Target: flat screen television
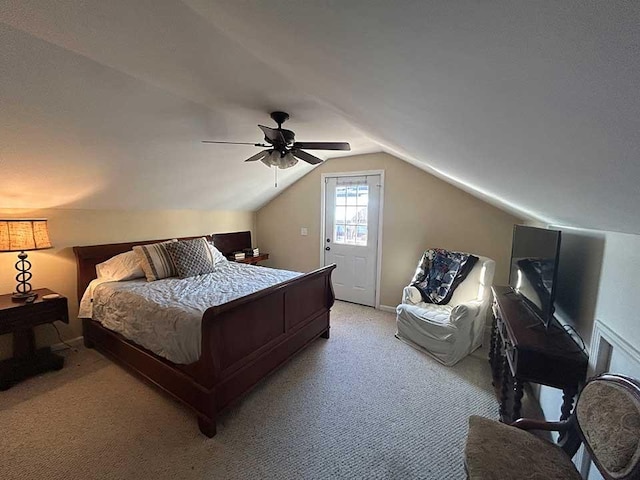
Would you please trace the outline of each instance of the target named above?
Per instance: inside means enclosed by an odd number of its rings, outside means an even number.
[[[561,235],[561,231],[518,225],[514,225],[509,283],[513,290],[540,320],[547,330],[553,318],[555,296],[557,284]]]

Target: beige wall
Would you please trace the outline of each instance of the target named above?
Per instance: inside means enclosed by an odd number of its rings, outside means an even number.
[[[81,336],[81,323],[76,319],[78,306],[76,295],[76,266],[72,247],[76,245],[86,245],[123,242],[244,230],[254,230],[254,212],[174,210],[162,211],[121,211],[60,209],[34,210],[0,210],[0,218],[48,218],[51,239],[55,248],[48,250],[28,252],[32,265],[33,278],[31,282],[34,288],[47,287],[68,297],[70,308],[70,325],[58,324],[64,339],[69,339]],[[12,292],[15,288],[15,253],[0,253],[0,292]],[[60,342],[51,325],[43,325],[36,328],[37,345],[47,345]],[[0,359],[10,356],[11,335],[2,335],[0,339]]]
[[[407,163],[385,153],[377,153],[330,160],[314,170],[283,192],[257,212],[256,225],[260,249],[271,254],[270,266],[309,272],[320,265],[320,217],[321,173],[373,170],[385,170],[384,216],[382,258],[381,305],[396,305],[400,302],[402,289],[411,278],[420,255],[427,247],[438,247],[475,253],[493,258],[497,263],[495,284],[505,284],[508,280],[508,265],[513,224],[522,220],[486,203]],[[300,236],[301,227],[308,227],[308,237]]]

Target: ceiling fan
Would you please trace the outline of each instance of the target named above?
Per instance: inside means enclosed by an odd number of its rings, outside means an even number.
[[[269,167],[273,166],[282,169],[290,168],[296,164],[299,159],[313,165],[322,164],[323,160],[303,150],[337,150],[350,151],[350,143],[342,142],[295,142],[295,132],[282,128],[282,124],[290,118],[287,112],[275,111],[270,114],[271,118],[277,123],[278,129],[262,125],[258,125],[264,134],[264,143],[234,142],[204,140],[202,143],[215,144],[226,144],[249,145],[268,148],[245,160],[245,162],[261,161]]]

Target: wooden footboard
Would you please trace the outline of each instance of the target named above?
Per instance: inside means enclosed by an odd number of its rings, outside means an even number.
[[[83,330],[86,346],[95,348],[184,403],[197,413],[201,432],[210,437],[215,434],[217,414],[237,400],[264,378],[319,336],[329,338],[329,313],[334,301],[331,274],[336,265],[331,265],[205,311],[202,321],[202,344],[200,360],[190,365],[177,365],[160,357],[92,320],[83,320]],[[130,243],[102,246],[74,247],[78,263],[79,285],[86,285],[95,275],[95,263],[132,248]]]
[[[202,353],[197,374],[198,383],[210,391],[209,403],[205,407],[205,413],[200,415],[200,426],[204,434],[211,434],[210,428],[214,428],[216,413],[224,409],[313,340],[320,336],[329,337],[329,311],[335,300],[330,277],[335,265],[331,265],[228,303],[208,309],[203,316]]]

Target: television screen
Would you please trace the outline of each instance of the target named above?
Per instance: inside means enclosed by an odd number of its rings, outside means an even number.
[[[541,320],[547,328],[553,316],[555,292],[559,259],[561,231],[516,225],[514,226],[511,261],[510,276],[509,282],[514,291],[524,300],[527,305]]]

